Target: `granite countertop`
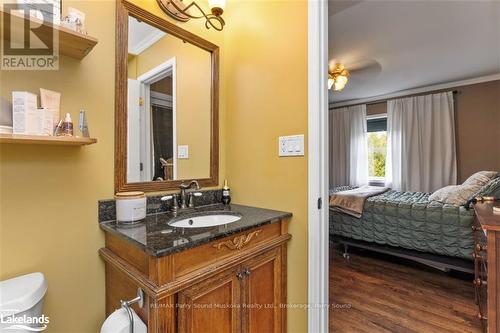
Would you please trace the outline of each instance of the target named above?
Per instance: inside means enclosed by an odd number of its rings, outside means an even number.
[[[145,219],[133,225],[129,225],[115,221],[108,221],[100,222],[100,226],[104,231],[112,233],[138,247],[152,256],[159,257],[182,251],[221,238],[256,227],[276,222],[281,219],[292,217],[291,213],[234,204],[228,205],[218,204],[198,207],[194,211],[183,213],[174,218],[170,212],[165,212],[147,215]],[[241,215],[241,219],[235,222],[219,226],[195,228],[178,228],[169,226],[168,223],[192,216],[214,213]]]

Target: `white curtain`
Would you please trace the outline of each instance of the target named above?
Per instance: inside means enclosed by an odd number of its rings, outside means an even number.
[[[329,125],[330,149],[330,187],[343,185],[360,186],[368,184],[368,167],[367,138],[366,105],[358,105],[330,110]]]
[[[436,94],[391,100],[387,102],[388,119],[387,126],[387,137],[386,186],[402,191],[432,192],[444,186],[456,184],[457,172],[453,92],[445,92]]]

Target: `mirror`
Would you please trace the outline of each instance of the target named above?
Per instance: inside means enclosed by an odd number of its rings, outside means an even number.
[[[116,116],[117,126],[115,182],[116,191],[132,190],[155,191],[177,188],[182,181],[197,179],[203,187],[218,185],[218,47],[186,31],[127,2],[118,2],[117,39],[117,103]]]

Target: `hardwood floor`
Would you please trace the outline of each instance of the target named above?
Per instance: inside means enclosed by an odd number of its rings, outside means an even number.
[[[397,263],[385,256],[363,252],[351,253],[349,263],[337,251],[332,250],[330,254],[330,302],[332,306],[330,312],[329,331],[335,333],[354,332],[359,333],[402,332],[435,333],[448,332],[452,333],[481,332],[481,324],[476,318],[477,310],[471,278],[467,276],[456,277],[421,266],[415,268],[417,264],[405,261]]]

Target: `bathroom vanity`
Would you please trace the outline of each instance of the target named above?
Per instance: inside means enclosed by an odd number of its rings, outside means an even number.
[[[123,201],[130,197],[130,191],[162,192],[180,189],[180,193],[163,197],[147,197],[147,218],[132,225],[116,222],[115,201],[100,202],[99,215],[100,228],[105,231],[105,247],[98,251],[105,263],[106,285],[106,316],[122,306],[120,300],[134,302],[139,287],[145,295],[144,302],[133,303],[132,308],[147,326],[149,333],[198,332],[284,332],[286,328],[286,243],[291,237],[287,231],[287,220],[291,217],[290,213],[237,205],[219,205],[221,190],[199,192],[200,187],[219,187],[219,46],[125,0],[116,1],[115,192],[129,192]]]
[[[148,332],[286,332],[286,243],[291,237],[287,231],[287,221],[292,215],[288,213],[233,204],[228,206],[214,205],[203,206],[188,213],[173,217],[171,213],[160,213],[148,215],[144,221],[128,226],[112,221],[101,222],[100,226],[105,232],[105,247],[99,251],[105,262],[106,282],[106,314],[109,315],[120,306],[120,301],[134,298],[139,287],[146,293],[144,306],[140,308],[135,304],[133,308],[148,327]],[[177,221],[208,215],[241,217],[238,221],[209,227],[174,227]]]

